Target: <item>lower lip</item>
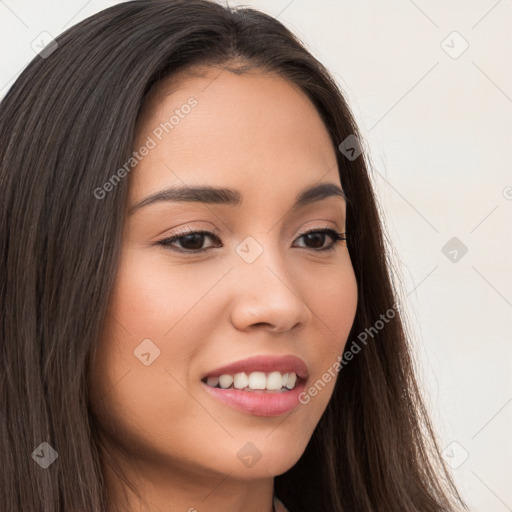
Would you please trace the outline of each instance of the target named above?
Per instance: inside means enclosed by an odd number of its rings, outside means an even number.
[[[285,392],[244,391],[232,388],[232,389],[215,388],[201,382],[207,392],[220,401],[234,408],[256,416],[279,416],[292,410],[300,404],[298,397],[305,388],[305,381],[299,380],[294,388]]]

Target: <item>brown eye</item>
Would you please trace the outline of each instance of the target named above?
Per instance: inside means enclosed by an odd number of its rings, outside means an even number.
[[[300,238],[304,238],[304,240],[311,243],[314,247],[307,246],[319,252],[329,250],[334,250],[338,242],[342,240],[346,240],[345,233],[340,233],[335,230],[331,229],[324,229],[322,230],[313,230],[303,234]],[[326,247],[323,247],[325,240],[326,236],[331,237],[332,243]]]
[[[213,246],[203,247],[204,239],[209,238],[220,244],[221,240],[216,234],[206,231],[188,231],[190,232],[175,235],[155,243],[177,252],[192,254],[202,253],[214,247]],[[307,246],[305,247],[316,252],[321,252],[329,250],[334,250],[339,241],[346,240],[345,233],[339,233],[336,230],[329,228],[318,230],[318,229],[309,231],[301,235],[298,239],[305,239]],[[326,237],[331,238],[332,242],[326,247],[324,247]]]
[[[168,247],[179,252],[189,252],[193,253],[204,252],[209,248],[203,248],[204,238],[208,237],[220,243],[220,239],[213,233],[206,231],[193,231],[186,234],[181,234],[170,237],[160,241],[156,244]],[[181,247],[175,247],[175,242],[179,242]]]

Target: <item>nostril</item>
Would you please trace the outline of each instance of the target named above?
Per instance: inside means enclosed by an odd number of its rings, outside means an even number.
[[[259,322],[251,325],[254,327],[265,326],[266,326],[270,325],[269,324],[265,322]]]

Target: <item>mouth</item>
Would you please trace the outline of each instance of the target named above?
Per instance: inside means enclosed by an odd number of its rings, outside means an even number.
[[[309,377],[308,369],[304,361],[294,356],[253,356],[253,357],[218,368],[202,376],[201,381],[204,390],[212,398],[221,403],[244,413],[256,416],[278,416],[291,411],[300,404],[299,397],[304,391],[306,382]]]
[[[269,372],[256,371],[248,373],[243,372],[232,374],[223,374],[219,376],[214,376],[204,377],[201,381],[208,386],[218,389],[235,389],[250,392],[277,393],[284,393],[294,389],[298,383],[302,380],[295,372],[281,372],[277,371]]]

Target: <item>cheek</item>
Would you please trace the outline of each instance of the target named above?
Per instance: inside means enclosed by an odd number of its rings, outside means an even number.
[[[156,249],[150,253],[145,249],[127,249],[121,261],[111,304],[112,312],[125,329],[137,336],[143,338],[153,336],[160,339],[168,339],[173,337],[173,331],[179,330],[184,320],[190,322],[189,314],[197,318],[199,310],[202,317],[205,312],[200,303],[202,299],[215,284],[223,273],[222,269],[213,269],[207,265],[189,265],[171,264],[162,254],[163,249]]]
[[[313,330],[317,333],[310,355],[310,360],[316,363],[304,393],[300,398],[301,403],[306,406],[309,415],[319,418],[325,409],[332,395],[336,381],[339,377],[339,360],[347,343],[349,334],[353,324],[357,308],[358,296],[357,283],[352,265],[340,266],[338,271],[329,270],[329,278],[321,280],[321,285],[315,286],[308,296],[308,305],[312,311],[316,326]]]
[[[186,381],[188,366],[185,361],[191,348],[188,338],[178,333],[186,322],[179,323],[198,300],[202,287],[197,276],[192,282],[179,271],[165,268],[165,261],[151,261],[151,257],[144,259],[134,250],[126,249],[123,253],[120,263],[92,373],[91,386],[97,413],[107,425],[117,417],[117,426],[129,423],[131,431],[144,430],[147,426],[170,433],[168,426],[172,424],[172,411],[187,411],[191,401],[180,384]]]
[[[319,291],[318,301],[321,313],[320,317],[331,329],[332,333],[335,337],[345,339],[351,329],[357,307],[358,295],[356,278],[352,266],[346,266],[341,267],[337,273],[332,272],[329,278],[324,279]]]
[[[319,334],[318,338],[322,351],[326,357],[334,352],[339,355],[342,351],[353,323],[356,313],[358,298],[357,284],[352,265],[348,263],[337,267],[330,267],[323,272],[316,275],[313,284],[310,277],[303,285],[309,287],[310,292],[305,295],[308,307],[312,310],[313,322],[317,324],[315,329]]]
[[[101,415],[106,424],[114,418],[124,419],[117,424],[129,424],[132,431],[138,431],[143,437],[155,435],[156,430],[168,440],[180,432],[174,415],[177,410],[190,420],[201,415],[184,386],[189,388],[191,362],[207,340],[205,334],[219,322],[214,301],[209,300],[208,293],[227,270],[206,265],[171,265],[159,250],[151,251],[126,247],[123,251],[110,301],[108,312],[97,355],[91,385]],[[152,432],[144,432],[146,428]]]

